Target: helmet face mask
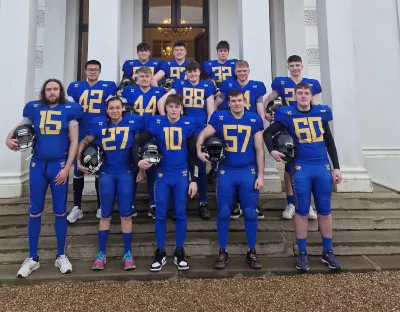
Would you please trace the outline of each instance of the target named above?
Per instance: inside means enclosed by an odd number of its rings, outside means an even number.
[[[207,138],[202,147],[203,152],[208,154],[209,156],[208,160],[213,163],[218,163],[222,162],[225,158],[225,147],[223,141],[219,138],[215,136],[210,136],[212,137]]]
[[[266,108],[266,112],[270,115],[274,115],[275,113],[278,109],[278,108],[282,106],[283,105],[279,102],[272,101],[268,103]]]
[[[16,128],[12,137],[12,138],[17,140],[18,142],[18,146],[21,151],[25,150],[34,146],[36,137],[36,134],[33,127],[30,125],[23,125]]]
[[[100,170],[102,166],[106,159],[103,151],[99,146],[95,145],[88,145],[82,152],[82,157],[81,162],[84,167],[87,168],[90,173],[94,175],[95,174]]]
[[[143,160],[147,161],[148,163],[156,165],[160,163],[162,158],[162,155],[161,150],[157,144],[151,141],[148,141],[139,151],[139,157]]]
[[[285,160],[288,162],[292,162],[296,157],[296,147],[295,143],[292,138],[289,134],[280,132],[280,133],[276,134],[273,139],[274,148],[285,156]]]

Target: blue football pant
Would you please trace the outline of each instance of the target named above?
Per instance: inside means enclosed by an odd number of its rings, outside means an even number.
[[[157,169],[155,165],[154,165],[145,171],[147,178],[147,186],[149,197],[150,206],[154,206],[155,204],[154,186],[155,180],[155,174]],[[134,170],[134,181],[133,200],[133,205],[135,205],[136,201],[136,195],[137,187],[136,178],[138,174],[138,170]]]

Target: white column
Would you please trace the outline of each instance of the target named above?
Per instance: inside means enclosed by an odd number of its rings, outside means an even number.
[[[239,23],[238,27],[239,37],[239,44],[240,58],[246,60],[250,65],[250,75],[251,79],[264,82],[269,93],[272,80],[271,59],[270,31],[269,10],[269,0],[238,0]],[[281,193],[281,181],[273,159],[267,154],[266,161],[264,191],[266,192]],[[253,26],[255,22],[257,27]]]
[[[286,76],[288,71],[287,68],[287,57],[286,48],[285,29],[284,6],[284,1],[270,1],[271,37],[271,51],[272,75],[273,77],[282,76]]]
[[[66,41],[66,20],[67,0],[45,0],[45,13],[44,44],[45,48],[44,53],[44,72],[46,77],[50,77],[62,80],[64,77],[65,53]]]
[[[0,61],[0,67],[3,74],[0,75],[0,92],[2,99],[2,112],[0,115],[0,138],[4,142],[7,134],[16,124],[22,120],[22,111],[26,102],[33,99],[34,91],[36,38],[37,28],[36,22],[38,1],[36,0],[27,1],[23,0],[15,0],[11,1],[0,1],[0,41],[11,48],[2,49]],[[0,153],[1,162],[0,165],[0,198],[5,198],[18,197],[22,195],[22,184],[28,180],[29,162],[25,160],[29,155],[28,151],[24,153],[10,151],[3,143]],[[10,32],[10,27],[15,24],[18,20],[18,27],[14,27]]]
[[[134,8],[135,4],[133,0],[121,0],[121,36],[120,38],[121,42],[120,59],[120,63],[121,67],[124,62],[129,59],[136,58],[136,46],[134,46],[134,28],[135,30],[134,24],[136,21],[134,17]],[[142,26],[138,28],[142,31]],[[122,71],[122,66],[119,70]]]
[[[79,34],[79,0],[68,0],[66,8],[67,11],[66,16],[66,29],[65,33],[66,39],[65,51],[64,72],[63,82],[65,87],[72,81],[77,79],[78,50]]]
[[[209,43],[210,59],[214,59],[216,55],[216,47],[219,41],[218,39],[219,33],[218,35],[219,30],[218,21],[218,1],[212,0],[208,0],[209,10]]]
[[[133,39],[133,46],[135,55],[136,57],[136,49],[137,45],[143,41],[143,0],[134,0],[134,18]]]
[[[238,15],[240,15],[238,12],[238,8],[236,4],[238,0],[218,0],[218,41],[225,40],[229,42],[230,46],[230,58],[239,58],[239,38],[238,34],[235,30],[237,29],[238,25]],[[215,47],[211,47],[211,51],[215,51],[216,45]],[[210,55],[215,55],[214,53]]]
[[[102,66],[102,72],[100,78],[101,80],[119,81],[120,71],[121,70],[119,61],[120,47],[120,33],[121,0],[116,0],[112,1],[108,0],[89,0],[89,29],[88,52],[88,59],[95,59],[101,62]],[[87,60],[81,60],[84,62]]]
[[[351,0],[326,0],[317,2],[317,9],[319,44],[320,52],[322,84],[324,88],[324,103],[332,107],[334,120],[334,135],[343,177],[343,182],[336,187],[338,192],[372,192],[372,183],[364,166],[361,135],[360,134],[361,125],[359,119],[360,111],[356,77],[355,43],[354,38]]]

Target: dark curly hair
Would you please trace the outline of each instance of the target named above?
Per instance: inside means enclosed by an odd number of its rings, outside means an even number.
[[[45,81],[41,89],[40,96],[40,101],[41,105],[49,105],[49,103],[47,99],[46,98],[46,87],[48,83],[53,82],[57,83],[59,85],[60,91],[60,98],[59,103],[65,103],[67,102],[65,90],[60,80],[52,78]]]

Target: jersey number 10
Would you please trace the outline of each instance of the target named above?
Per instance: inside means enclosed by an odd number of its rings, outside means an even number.
[[[182,128],[176,127],[165,127],[164,129],[166,149],[169,150],[181,150],[182,142]],[[175,132],[177,135],[177,141],[176,143],[175,136]]]

